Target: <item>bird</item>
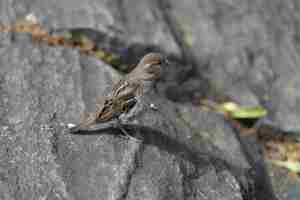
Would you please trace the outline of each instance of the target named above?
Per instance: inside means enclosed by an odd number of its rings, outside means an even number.
[[[91,126],[96,124],[110,122],[114,120],[119,122],[119,118],[122,114],[127,113],[133,109],[136,105],[140,97],[149,92],[154,86],[157,81],[162,75],[163,70],[163,66],[168,64],[167,59],[159,53],[152,52],[147,54],[142,58],[134,69],[128,74],[114,85],[113,85],[111,90],[108,94],[104,96],[99,98],[96,104],[96,108],[95,112],[90,113],[76,126],[71,128],[70,131],[72,133],[76,133],[89,128]],[[129,136],[127,132],[121,127],[122,132]]]

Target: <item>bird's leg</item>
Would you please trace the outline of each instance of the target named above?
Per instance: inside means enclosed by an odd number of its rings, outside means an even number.
[[[121,132],[125,135],[123,137],[127,138],[125,139],[130,139],[137,142],[140,142],[141,140],[134,137],[129,134],[125,129],[122,123],[118,120],[117,121],[117,128],[121,130]]]

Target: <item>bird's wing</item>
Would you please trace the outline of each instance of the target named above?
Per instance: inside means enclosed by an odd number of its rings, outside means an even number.
[[[112,98],[118,98],[116,99],[127,101],[131,99],[136,97],[136,93],[137,91],[141,86],[138,82],[128,81],[127,81],[124,80],[119,83],[118,83],[117,87],[114,87]]]
[[[103,122],[111,120],[115,115],[115,111],[113,107],[113,99],[108,96],[108,97],[102,99],[104,100],[98,100],[101,102],[97,103],[96,120],[98,122]]]

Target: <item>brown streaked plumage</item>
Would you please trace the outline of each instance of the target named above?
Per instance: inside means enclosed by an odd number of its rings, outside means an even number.
[[[89,114],[86,119],[81,122],[77,127],[71,128],[71,132],[77,132],[87,128],[91,125],[98,123],[104,123],[116,119],[118,119],[121,114],[126,113],[134,107],[137,102],[138,97],[139,97],[148,91],[152,86],[155,81],[161,76],[162,72],[162,64],[164,64],[164,60],[161,54],[157,53],[147,53],[141,60],[133,71],[128,74],[116,84],[113,87],[111,91],[107,96],[103,97],[101,101],[97,102],[97,108],[96,112]]]

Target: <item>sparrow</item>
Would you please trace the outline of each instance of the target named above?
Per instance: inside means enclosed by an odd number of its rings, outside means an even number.
[[[100,98],[96,104],[96,111],[88,114],[82,122],[78,125],[70,129],[70,133],[75,133],[84,130],[88,129],[91,125],[108,122],[115,120],[119,121],[119,118],[122,114],[127,113],[133,109],[138,102],[139,98],[151,90],[154,86],[154,85],[161,76],[163,71],[163,65],[168,64],[166,59],[162,55],[158,53],[148,53],[143,57],[135,68],[128,74],[122,79],[114,85],[109,93],[105,96]],[[120,127],[123,132],[128,135],[125,130]]]

